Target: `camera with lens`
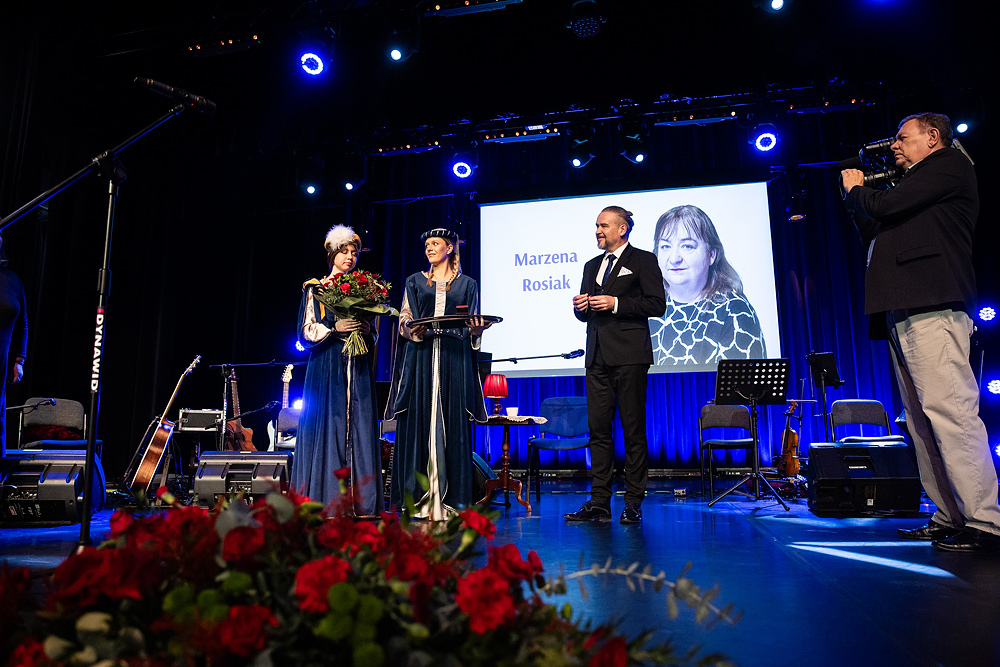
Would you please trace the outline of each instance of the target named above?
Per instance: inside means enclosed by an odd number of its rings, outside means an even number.
[[[858,169],[864,173],[864,185],[873,188],[889,189],[896,186],[904,173],[904,169],[896,166],[895,158],[890,146],[895,142],[894,136],[862,145],[857,157],[845,160],[840,163],[840,170],[849,169]]]

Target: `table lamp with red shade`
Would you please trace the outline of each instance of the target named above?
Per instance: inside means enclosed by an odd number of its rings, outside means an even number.
[[[506,398],[508,394],[507,378],[501,374],[490,374],[485,378],[483,390],[484,392],[484,397],[494,399],[494,415],[499,415],[502,408],[501,399]]]

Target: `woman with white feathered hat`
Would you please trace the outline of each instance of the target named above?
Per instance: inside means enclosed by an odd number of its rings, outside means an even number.
[[[290,480],[292,488],[325,505],[339,497],[339,480],[334,472],[348,468],[354,515],[359,516],[378,516],[382,509],[381,456],[377,434],[376,397],[373,361],[374,331],[373,321],[338,317],[314,296],[322,281],[313,279],[304,283],[298,322],[299,341],[311,352],[305,378],[302,412],[298,426]],[[328,278],[349,273],[355,268],[361,247],[360,238],[350,226],[338,225],[330,229],[325,240],[328,264],[332,268]],[[365,337],[369,352],[351,358],[344,354],[345,339],[356,330]]]

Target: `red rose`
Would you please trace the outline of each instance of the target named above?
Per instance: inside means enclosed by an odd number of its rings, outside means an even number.
[[[518,548],[511,543],[500,547],[490,547],[489,552],[489,567],[495,570],[509,580],[530,580],[542,571],[542,564],[536,553],[530,561],[522,560]]]
[[[425,559],[417,555],[410,553],[404,553],[400,552],[395,554],[391,561],[386,565],[385,573],[387,579],[397,578],[402,581],[409,581],[422,580],[430,573],[430,569]]]
[[[350,468],[344,467],[346,468],[340,468],[335,470],[334,473],[335,477],[340,480],[345,480],[350,478],[351,472]]]
[[[340,290],[346,295],[350,295],[351,291],[351,285],[347,283],[344,283],[340,285]]]
[[[509,583],[494,571],[488,568],[484,568],[469,574],[458,581],[456,601],[460,609],[470,616],[470,629],[477,634],[482,634],[500,627],[515,618],[515,609]]]
[[[28,599],[28,593],[31,586],[31,575],[29,569],[25,567],[10,567],[5,560],[0,566],[0,604],[0,627],[11,629],[16,626],[16,620],[24,604]]]
[[[267,637],[266,631],[267,627],[278,627],[278,621],[267,607],[256,605],[235,606],[230,609],[228,617],[221,623],[218,632],[218,638],[223,647],[232,653],[243,658],[249,658],[265,649]]]
[[[357,278],[357,283],[360,285],[364,285],[368,283],[368,279],[364,274],[360,274]]]
[[[354,526],[354,533],[352,543],[358,547],[368,546],[372,553],[378,553],[384,546],[384,537],[375,524],[367,522],[359,523]]]
[[[73,555],[57,567],[53,575],[54,590],[48,601],[50,608],[66,607],[79,609],[92,605],[102,596],[114,600],[126,598],[142,601],[144,593],[154,589],[162,576],[156,564],[154,555],[149,552],[136,552],[119,549],[98,549],[88,547]]]
[[[38,665],[51,664],[46,655],[43,644],[35,636],[30,636],[23,641],[11,654],[9,660],[6,664],[12,667],[35,667]]]
[[[224,561],[242,564],[247,564],[252,561],[257,554],[262,551],[266,543],[264,529],[247,526],[239,526],[228,531],[224,537],[222,556]]]
[[[469,509],[459,513],[466,527],[473,529],[488,540],[493,540],[496,529],[492,522],[485,516],[474,510]]]
[[[628,661],[627,646],[625,640],[621,637],[616,636],[609,639],[591,659],[588,663],[589,667],[626,667]]]
[[[296,574],[295,583],[295,594],[299,601],[300,608],[305,612],[324,613],[329,612],[328,591],[334,584],[346,581],[351,572],[350,564],[339,558],[332,556],[327,556],[320,560],[311,561],[301,566]]]
[[[110,516],[110,522],[111,538],[116,539],[122,536],[135,520],[133,515],[129,512],[121,510],[117,510]]]

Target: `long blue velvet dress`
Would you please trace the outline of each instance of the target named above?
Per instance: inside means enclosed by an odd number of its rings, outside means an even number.
[[[374,339],[365,335],[369,353],[351,358],[344,356],[343,351],[347,335],[334,331],[336,316],[313,298],[314,279],[304,285],[298,320],[299,341],[311,351],[304,382],[303,405],[299,420],[291,472],[291,485],[312,499],[326,504],[339,496],[339,481],[334,474],[337,469],[350,468],[349,482],[353,490],[353,511],[356,516],[376,516],[382,509],[381,455],[377,433],[376,398],[373,363]]]
[[[397,420],[390,502],[398,508],[407,493],[419,504],[419,516],[437,520],[446,518],[449,512],[472,504],[473,477],[471,419],[485,419],[484,401],[474,351],[479,348],[480,337],[471,335],[467,328],[427,331],[422,341],[404,340],[398,352],[390,410]],[[426,274],[417,273],[407,277],[401,322],[412,312],[413,319],[456,314],[458,305],[468,305],[470,313],[478,313],[478,291],[477,282],[461,273],[446,290],[446,282],[435,282],[428,287]],[[430,490],[425,494],[418,484],[415,475],[418,470],[430,479]]]

